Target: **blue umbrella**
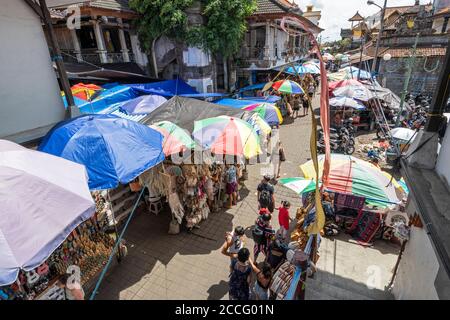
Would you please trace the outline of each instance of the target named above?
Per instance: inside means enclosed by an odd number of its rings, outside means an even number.
[[[139,97],[120,103],[120,107],[125,113],[130,114],[149,114],[160,106],[168,100],[162,96],[154,95],[147,95]]]
[[[145,171],[165,160],[162,145],[163,137],[159,132],[144,125],[112,115],[104,114],[97,115],[84,115],[58,124],[48,133],[40,145],[39,150],[85,165],[89,178],[88,182],[90,190],[97,190],[115,188],[120,183],[128,183]]]

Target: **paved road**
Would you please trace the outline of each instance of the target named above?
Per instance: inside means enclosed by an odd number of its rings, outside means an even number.
[[[241,225],[245,227],[252,226],[257,215],[256,187],[263,173],[264,165],[249,166],[249,178],[240,192],[242,199],[235,208],[223,212],[211,214],[208,220],[202,222],[200,229],[191,234],[184,232],[175,236],[167,234],[170,217],[167,212],[157,216],[139,212],[130,225],[126,235],[129,256],[108,275],[101,287],[97,299],[228,299],[228,272],[229,259],[220,253],[220,248],[223,243],[225,232],[232,230],[234,226]],[[324,268],[310,284],[311,290],[307,290],[307,297],[311,299],[345,299],[390,298],[378,289],[370,290],[364,285],[368,265],[381,264],[381,280],[375,286],[381,290],[390,275],[390,270],[395,262],[395,248],[383,245],[384,250],[364,249],[348,243],[346,236],[334,240],[324,240],[320,253],[319,267]],[[283,164],[281,172],[282,177],[294,177],[299,175],[299,165],[310,159],[309,140],[311,121],[308,116],[280,126],[280,135],[285,149],[287,161]],[[276,186],[276,201],[289,200],[292,204],[292,215],[300,202],[298,197],[292,192],[280,186]],[[250,238],[246,238],[246,245],[250,250],[253,244]],[[278,223],[275,218],[274,225],[278,227]],[[316,100],[313,105],[319,105]],[[246,234],[250,236],[249,229]]]

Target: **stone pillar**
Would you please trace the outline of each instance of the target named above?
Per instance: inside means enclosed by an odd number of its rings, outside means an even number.
[[[270,22],[268,19],[266,22],[265,39],[264,56],[264,60],[270,60]]]
[[[117,18],[117,20],[119,24],[119,37],[121,49],[122,54],[124,62],[130,62],[129,53],[128,55],[129,50],[128,50],[125,38],[125,34],[123,28],[123,23],[122,18]]]
[[[83,60],[81,52],[81,49],[78,37],[77,38],[76,30],[74,29],[70,29],[70,33],[71,35],[74,48],[74,51],[78,62],[82,62]]]
[[[97,46],[97,51],[99,55],[100,61],[102,63],[108,63],[107,54],[107,52],[105,47],[105,43],[102,30],[99,22],[95,20],[93,23],[94,30]]]
[[[254,58],[255,54],[256,36],[256,29],[251,29],[250,34],[250,57],[253,58]]]

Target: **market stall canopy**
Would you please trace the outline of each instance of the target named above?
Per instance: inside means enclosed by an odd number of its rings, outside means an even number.
[[[261,83],[247,86],[239,90],[239,93],[241,93],[249,91],[258,90],[262,90],[267,83],[266,81],[265,83]]]
[[[29,271],[41,265],[78,225],[92,216],[95,211],[95,204],[89,191],[85,166],[41,152],[28,149],[6,140],[0,140],[0,201],[1,205],[0,216],[0,287],[14,282],[17,278],[20,269]]]
[[[389,175],[370,163],[349,155],[335,154],[331,154],[331,164],[328,190],[334,192],[357,195],[365,197],[367,203],[373,205],[381,207],[386,207],[390,204],[399,203],[402,197],[403,190],[396,180]],[[300,166],[302,173],[306,179],[314,179],[316,175],[312,160]],[[319,163],[319,176],[323,175],[324,154],[318,157]]]
[[[218,117],[195,121],[193,133],[192,135],[197,143],[202,146],[204,150],[211,150],[212,153],[222,155],[242,156],[248,159],[256,156],[261,153],[260,142],[259,138],[254,128],[247,122],[241,119],[227,116],[220,116]]]
[[[279,125],[283,123],[283,118],[279,109],[275,105],[266,103],[258,103],[242,108],[247,111],[258,113],[268,124],[272,126],[275,125]]]
[[[127,101],[135,98],[141,95],[141,93],[128,86],[124,85],[118,85],[108,89],[102,91],[95,99],[90,102],[84,102],[84,104],[77,106],[80,108],[80,112],[86,114],[92,113],[96,113],[100,112],[114,104]]]
[[[332,91],[338,88],[350,86],[354,86],[358,87],[358,86],[362,87],[364,86],[362,83],[355,79],[344,79],[346,80],[334,81],[329,83],[329,90]]]
[[[354,79],[358,79],[358,75],[359,75],[359,79],[372,79],[372,76],[370,72],[358,68],[353,66],[348,66],[350,67],[346,67],[339,70],[340,71],[344,72],[350,75],[350,78]]]
[[[366,108],[362,103],[352,98],[344,97],[334,97],[329,100],[329,105],[332,107],[346,108],[350,108],[358,110],[365,110]]]
[[[280,80],[273,83],[272,88],[278,91],[279,92],[287,94],[304,94],[305,92],[297,82],[289,80]]]
[[[363,83],[371,92],[373,96],[374,99],[379,99],[385,101],[390,108],[395,110],[399,110],[400,108],[401,98],[389,89],[381,86],[379,84]]]
[[[281,100],[281,97],[274,95],[267,95],[269,96],[257,97],[242,97],[242,100],[251,100],[255,102],[261,102],[270,103],[274,104]]]
[[[242,118],[246,111],[239,109],[235,109],[195,99],[176,96],[172,98],[155,110],[149,114],[139,122],[149,125],[162,121],[170,121],[192,133],[194,126],[194,122],[198,120],[224,115]]]
[[[187,151],[189,149],[194,149],[196,145],[194,140],[191,138],[190,133],[183,129],[179,127],[175,124],[169,121],[162,121],[150,126],[152,128],[160,132],[164,136],[163,142],[163,146],[164,154],[167,156]]]
[[[296,65],[293,67],[291,66],[283,69],[283,72],[293,75],[318,74],[320,74],[320,67],[314,64],[302,64],[300,65]],[[281,68],[277,68],[277,70],[281,70]]]
[[[142,173],[163,161],[164,157],[162,146],[163,136],[157,131],[139,123],[106,114],[97,115],[85,115],[62,122],[51,129],[39,146],[39,150],[85,165],[89,176],[89,189],[94,190],[108,189],[117,187],[119,183],[127,184]]]
[[[373,98],[373,93],[364,86],[357,86],[349,85],[351,86],[347,86],[336,88],[338,89],[333,90],[333,95],[336,97],[344,97],[356,99],[362,101],[368,101]]]
[[[166,97],[171,97],[179,95],[185,95],[200,94],[196,90],[187,84],[187,83],[180,79],[173,80],[168,80],[159,82],[155,82],[142,84],[133,84],[127,85],[143,94],[149,94],[158,95]]]
[[[138,114],[148,114],[153,111],[159,107],[167,101],[167,99],[161,96],[157,95],[145,95],[123,102],[118,105],[121,110],[126,113],[135,115]]]

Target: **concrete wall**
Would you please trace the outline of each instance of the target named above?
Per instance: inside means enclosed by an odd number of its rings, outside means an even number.
[[[401,259],[397,275],[394,283],[393,292],[396,299],[403,300],[421,299],[426,300],[435,300],[439,299],[438,295],[435,288],[435,282],[439,269],[439,264],[430,240],[425,229],[412,227],[410,238],[406,246],[405,250]]]
[[[445,57],[441,57],[430,57],[426,60],[422,57],[415,58],[416,60],[409,85],[408,91],[412,92],[416,94],[420,92],[434,94],[438,80],[440,71],[444,62]],[[387,62],[382,59],[380,65],[380,76],[381,82],[385,83],[386,87],[393,91],[395,93],[400,96],[403,90],[404,82],[406,79],[408,58],[401,59],[397,58],[394,58]],[[430,72],[425,71],[424,65]]]
[[[445,136],[441,145],[437,162],[436,167],[436,171],[447,184],[447,186],[450,186],[450,132],[450,128],[447,127],[446,135]]]
[[[0,53],[0,138],[50,125],[63,120],[65,111],[55,73],[53,69],[47,45],[39,18],[29,6],[24,1],[10,0],[2,0],[1,4],[0,25],[0,41],[1,45]],[[23,139],[33,139],[38,138],[32,134]],[[19,138],[15,141],[22,142]]]

